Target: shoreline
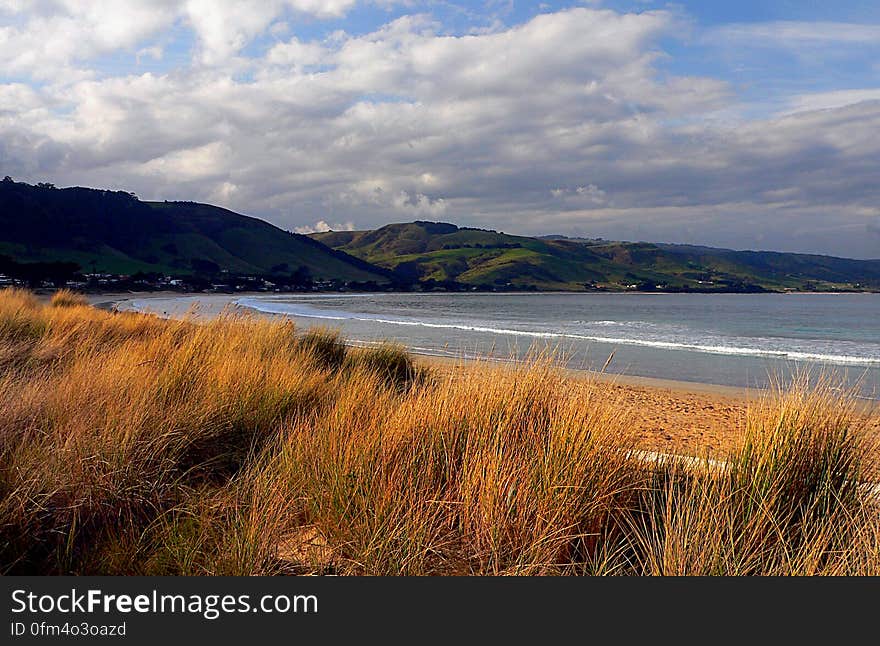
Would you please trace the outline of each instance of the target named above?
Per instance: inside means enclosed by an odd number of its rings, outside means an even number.
[[[589,379],[620,386],[665,390],[671,392],[698,395],[709,395],[732,399],[748,401],[756,400],[770,391],[763,389],[741,387],[718,384],[614,373],[564,367],[559,369],[567,376],[577,379]],[[497,366],[514,366],[517,362],[511,360],[489,357],[474,358],[445,356],[407,349],[412,354],[422,358],[425,362],[448,367],[454,367],[458,364],[469,365],[487,363]]]
[[[611,395],[621,398],[632,412],[634,430],[640,437],[640,445],[644,450],[694,456],[719,455],[737,446],[742,436],[748,409],[770,393],[767,389],[752,388],[562,367],[561,371],[567,377],[583,383],[594,382],[608,388]],[[126,310],[125,303],[135,300],[166,299],[182,296],[203,297],[196,307],[189,306],[148,313],[169,318],[181,317],[189,313],[202,320],[213,318],[230,307],[232,300],[244,296],[265,294],[252,292],[237,294],[181,294],[176,292],[88,294],[88,298],[93,307]],[[435,354],[407,348],[417,361],[452,377],[459,367],[471,367],[481,364],[497,367],[512,367],[519,364],[514,360],[488,356],[476,358]],[[868,399],[857,401],[857,411],[866,418],[868,431],[880,438],[880,402]],[[258,311],[242,308],[257,316],[268,316]]]
[[[742,387],[719,384],[615,373],[601,372],[575,368],[562,368],[565,374],[578,379],[591,378],[604,382],[630,387],[660,389],[671,392],[695,395],[709,395],[747,401],[755,400],[767,393],[766,389]],[[240,295],[212,294],[180,294],[176,292],[145,292],[143,293],[112,293],[101,295],[88,295],[91,304],[102,309],[112,309],[127,301],[138,299],[165,298],[180,296],[208,296],[217,299],[224,299],[232,300]],[[490,362],[494,365],[514,365],[515,361],[494,357],[483,357],[475,358],[460,356],[449,356],[406,348],[409,352],[427,362],[450,367],[460,363],[475,364],[482,362]],[[231,303],[226,302],[221,305],[206,301],[200,302],[196,318],[210,318],[217,315]],[[178,317],[184,315],[185,311],[167,313],[168,317]],[[259,292],[243,293],[239,296],[264,295]],[[262,317],[266,314],[247,308],[246,310]]]
[[[619,398],[632,415],[633,431],[640,437],[639,448],[648,451],[693,456],[722,455],[739,444],[743,435],[748,409],[770,393],[765,389],[751,388],[595,371],[573,368],[559,368],[566,377],[584,384],[597,383],[608,389],[609,396]],[[443,375],[454,379],[457,369],[484,365],[501,368],[519,365],[515,360],[494,357],[445,356],[407,348],[419,363],[433,368]],[[204,320],[216,316],[229,307],[234,295],[212,295],[199,302],[197,310],[182,307],[152,314],[169,318],[182,316],[193,311],[196,318]],[[109,309],[136,299],[177,297],[177,293],[97,295],[90,299],[94,306]],[[859,412],[866,417],[870,434],[880,437],[880,418],[877,401],[867,400],[858,405]]]
[[[162,292],[137,292],[94,294],[87,296],[92,305],[104,309],[112,309],[129,301],[140,300],[188,298],[199,299],[195,304],[191,302],[186,307],[176,304],[166,310],[149,312],[160,317],[180,317],[190,313],[197,320],[211,319],[231,307],[256,316],[279,317],[249,307],[234,305],[232,301],[249,296],[267,296],[262,292],[244,292],[233,294],[213,294],[193,293],[183,294],[173,291]],[[768,388],[763,388],[723,384],[706,381],[696,381],[630,374],[618,372],[601,372],[585,368],[563,367],[564,371],[574,377],[590,376],[600,381],[606,381],[628,386],[663,389],[673,392],[719,396],[750,401],[757,399],[768,392]],[[482,361],[491,361],[495,363],[513,363],[517,361],[504,357],[481,356],[473,357],[417,349],[407,346],[407,350],[414,355],[439,362]],[[865,410],[880,405],[880,399],[856,395],[856,399],[864,403]],[[358,341],[347,340],[348,345],[360,345]],[[326,296],[329,294],[316,294],[316,296]]]
[[[539,296],[548,294],[561,295],[655,295],[659,296],[682,295],[710,296],[715,295],[749,296],[764,295],[770,296],[777,295],[843,295],[864,294],[869,295],[880,294],[880,290],[772,291],[752,292],[730,291],[647,291],[629,290],[611,291],[591,290],[587,291],[563,290],[514,290],[510,291],[498,290],[484,291],[474,290],[452,291],[433,290],[429,291],[388,289],[389,290],[363,291],[353,290],[349,291],[329,290],[276,292],[272,291],[209,292],[162,291],[124,292],[115,291],[101,292],[82,292],[87,298],[99,298],[108,296],[129,295],[226,296],[248,295],[279,296],[305,296],[309,295],[324,296],[334,294],[348,295],[363,294],[378,294],[461,295],[528,295]],[[41,288],[36,291],[37,295],[51,295],[55,289]]]
[[[740,440],[749,406],[761,399],[768,391],[759,389],[594,371],[574,368],[559,368],[566,377],[584,384],[594,382],[608,388],[610,396],[620,398],[632,414],[633,429],[640,438],[639,445],[643,450],[692,456],[719,455],[734,447]],[[418,363],[436,369],[442,375],[454,378],[458,369],[484,365],[500,368],[519,366],[517,361],[496,357],[445,356],[407,348]],[[148,293],[144,294],[109,294],[90,298],[93,305],[108,309],[121,305],[120,310],[125,311],[124,303],[131,300],[176,297],[176,293]],[[197,319],[205,320],[220,314],[237,295],[222,295],[216,294],[200,301],[194,313]],[[194,310],[178,306],[177,310],[170,309],[152,314],[169,318],[180,317]],[[247,308],[257,316],[265,315]],[[347,342],[353,347],[358,343]]]

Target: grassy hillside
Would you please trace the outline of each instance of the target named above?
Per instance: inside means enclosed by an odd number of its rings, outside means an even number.
[[[880,289],[880,260],[864,261],[812,255],[768,252],[742,252],[712,248],[550,237],[538,238],[509,235],[492,231],[459,227],[447,223],[414,222],[388,225],[373,231],[332,232],[312,234],[316,240],[380,266],[391,269],[403,278],[454,282],[485,288],[608,290],[644,289],[704,291],[824,290]]]
[[[552,236],[535,238],[432,222],[394,223],[372,231],[330,232],[305,236],[286,232],[266,222],[210,205],[188,202],[145,202],[126,192],[78,188],[58,189],[50,185],[30,185],[7,180],[0,182],[0,255],[18,263],[75,263],[85,272],[124,274],[152,272],[176,276],[214,276],[222,273],[289,276],[304,267],[312,279],[386,283],[394,282],[484,289],[720,291],[784,291],[880,290],[880,260],[864,261],[803,254],[738,251],[694,246],[620,242]]]
[[[128,193],[82,188],[64,188],[3,181],[0,190],[0,253],[21,262],[73,261],[87,271],[130,274],[140,271],[184,275],[197,273],[208,274],[223,270],[236,273],[266,274],[291,272],[302,266],[307,267],[313,277],[351,281],[387,281],[386,273],[344,253],[332,250],[308,237],[284,231],[264,221],[205,204],[186,202],[143,202]]]

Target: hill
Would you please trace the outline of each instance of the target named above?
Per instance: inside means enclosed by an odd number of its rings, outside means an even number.
[[[145,202],[130,193],[86,188],[56,188],[48,184],[31,185],[6,179],[0,185],[0,253],[18,263],[75,263],[87,271],[127,274],[155,272],[179,276],[215,274],[222,271],[240,274],[290,274],[305,267],[312,278],[328,280],[389,282],[389,273],[343,252],[333,250],[307,236],[286,232],[264,221],[214,206],[191,202]]]
[[[700,246],[621,242],[560,236],[528,237],[443,223],[421,221],[388,225],[375,230],[319,233],[307,236],[286,232],[266,222],[214,206],[192,202],[146,202],[127,192],[75,187],[59,189],[47,184],[30,185],[6,179],[0,183],[0,273],[11,267],[26,275],[28,266],[49,274],[68,275],[78,268],[85,272],[120,274],[152,273],[175,276],[217,277],[221,274],[296,277],[364,284],[421,283],[426,287],[544,290],[640,290],[726,292],[880,290],[880,260],[856,260],[816,255],[721,249]]]
[[[478,288],[592,290],[637,290],[725,292],[880,290],[880,260],[857,260],[815,255],[756,251],[739,251],[694,246],[623,242],[556,236],[540,238],[510,235],[494,231],[460,227],[452,224],[418,221],[413,223],[391,224],[375,230],[316,233],[312,237],[332,247],[393,271],[402,279],[455,283]]]

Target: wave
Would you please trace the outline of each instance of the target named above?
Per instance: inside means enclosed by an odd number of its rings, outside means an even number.
[[[795,361],[842,365],[865,366],[880,365],[880,357],[811,352],[794,349],[758,348],[741,345],[713,344],[676,340],[668,340],[610,336],[598,334],[578,334],[570,332],[545,332],[459,323],[437,323],[419,320],[386,318],[379,315],[356,313],[340,310],[324,310],[307,305],[284,302],[277,303],[251,298],[243,298],[236,301],[238,305],[266,313],[340,321],[351,320],[391,325],[456,330],[542,339],[570,339],[617,345],[626,345],[724,355],[762,357]],[[607,324],[612,322],[602,321]]]

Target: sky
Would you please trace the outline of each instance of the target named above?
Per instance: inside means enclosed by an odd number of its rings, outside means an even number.
[[[290,231],[362,229],[418,219],[451,222],[525,235],[556,234],[880,258],[880,4],[874,0],[682,1],[618,0],[575,2],[365,0],[0,0],[0,174],[22,181],[130,190],[143,199],[200,200],[259,217]]]

